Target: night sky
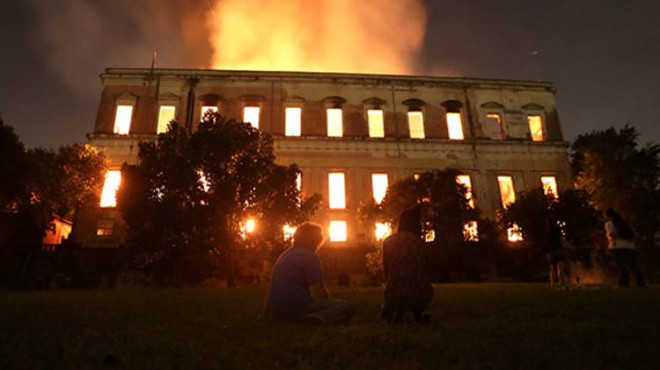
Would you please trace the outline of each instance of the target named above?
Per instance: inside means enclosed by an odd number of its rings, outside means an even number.
[[[660,142],[660,9],[660,0],[465,0],[458,1],[426,0],[428,22],[423,51],[415,72],[423,75],[552,81],[558,89],[557,102],[565,138],[571,141],[579,134],[629,123],[641,132],[641,143]],[[27,147],[43,146],[54,148],[68,143],[85,141],[85,134],[92,131],[100,92],[99,74],[107,67],[149,67],[154,49],[158,51],[157,67],[199,68],[208,67],[210,52],[204,30],[203,14],[210,8],[206,0],[3,0],[0,9],[0,110],[6,124],[13,126]]]

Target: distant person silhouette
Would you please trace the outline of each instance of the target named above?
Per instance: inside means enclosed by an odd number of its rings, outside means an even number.
[[[555,217],[549,217],[547,220],[547,237],[546,246],[547,258],[550,270],[549,274],[550,286],[556,286],[567,287],[569,277],[568,260],[568,254],[562,243],[562,233],[558,221]]]
[[[619,285],[625,287],[630,285],[630,280],[628,268],[632,271],[636,278],[638,287],[645,287],[645,279],[641,268],[638,262],[636,250],[634,242],[634,231],[626,221],[614,209],[608,209],[605,213],[607,220],[605,224],[605,229],[608,240],[608,245],[617,266],[619,274]]]

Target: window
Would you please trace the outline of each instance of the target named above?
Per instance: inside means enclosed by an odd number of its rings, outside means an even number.
[[[556,199],[558,196],[558,191],[557,187],[556,178],[553,176],[542,176],[541,179],[542,184],[544,191],[545,194],[550,197]]]
[[[513,184],[513,180],[511,176],[498,176],[498,181],[501,199],[502,207],[507,207],[515,202],[515,192]]]
[[[243,108],[243,121],[247,123],[250,123],[254,128],[258,129],[259,127],[260,112],[260,108],[255,106],[248,106]]]
[[[529,128],[532,140],[535,141],[545,141],[545,135],[542,118],[540,115],[529,115],[528,120]]]
[[[343,242],[347,241],[347,221],[331,221],[329,229],[329,236],[330,242]]]
[[[374,199],[377,204],[381,203],[387,192],[388,186],[388,174],[376,173],[372,175],[372,191]]]
[[[456,112],[451,112],[446,114],[447,123],[448,127],[449,135],[449,139],[454,140],[463,140],[464,138],[461,118],[460,113]]]
[[[478,235],[478,225],[477,221],[469,221],[463,224],[463,237],[464,241],[473,241],[475,242],[479,240]]]
[[[220,110],[217,108],[219,107],[215,106],[204,105],[201,110],[201,114],[202,120],[207,112],[210,111],[216,113]]]
[[[105,180],[101,196],[100,207],[105,208],[116,207],[116,194],[120,184],[121,180],[121,171],[115,170],[109,171],[106,174]]]
[[[458,175],[456,178],[457,183],[463,185],[466,189],[465,197],[469,204],[470,208],[474,208],[474,201],[472,195],[471,179],[469,175]]]
[[[383,110],[379,109],[370,109],[367,111],[368,117],[369,133],[369,137],[374,138],[384,138],[384,121]]]
[[[392,231],[391,225],[388,223],[376,223],[375,226],[375,234],[376,240],[380,241],[385,239],[386,238],[391,235]]]
[[[330,137],[342,137],[343,135],[342,108],[328,108],[327,111],[327,135]]]
[[[176,110],[175,106],[171,105],[161,105],[159,111],[158,121],[157,126],[157,134],[168,132],[167,131],[169,123],[175,119],[175,114]]]
[[[345,189],[345,173],[336,172],[338,173],[328,173],[329,197],[329,208],[334,209],[342,209],[346,208]]]
[[[99,236],[111,236],[113,232],[114,221],[112,220],[98,220],[97,223],[96,235]]]
[[[516,242],[520,242],[523,240],[522,231],[520,227],[516,224],[514,223],[511,227],[507,229],[507,237],[508,241],[516,243]]]
[[[500,114],[490,113],[486,115],[487,132],[490,138],[494,140],[503,140],[505,137]]]
[[[301,136],[301,117],[302,109],[298,107],[286,107],[285,110],[285,136]]]
[[[424,126],[423,113],[420,111],[408,111],[408,118],[410,138],[417,139],[425,139]]]
[[[116,114],[114,124],[114,128],[113,133],[123,135],[129,134],[132,117],[133,109],[133,105],[117,105]]]

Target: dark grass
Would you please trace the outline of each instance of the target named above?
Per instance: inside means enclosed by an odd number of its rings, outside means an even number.
[[[264,292],[258,288],[70,291],[24,292],[0,292],[0,369],[102,368],[177,369],[215,368],[239,369],[306,368],[401,369],[472,368],[498,369],[660,369],[660,287],[621,289],[610,288],[558,291],[543,285],[437,285],[432,325],[389,327],[377,321],[382,291],[377,288],[334,289],[336,296],[354,301],[359,313],[349,325],[331,328],[307,324],[290,324],[256,319]]]

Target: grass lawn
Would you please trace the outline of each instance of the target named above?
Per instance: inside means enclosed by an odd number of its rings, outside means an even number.
[[[459,284],[436,286],[436,297],[432,311],[433,323],[427,326],[388,327],[377,320],[382,292],[377,288],[356,288],[332,289],[338,297],[352,300],[359,312],[349,325],[332,328],[255,319],[265,290],[257,288],[223,289],[196,289],[0,292],[0,369],[47,368],[86,368],[195,369],[199,368],[256,369],[286,368],[423,369],[451,368],[524,369],[660,369],[660,287],[621,289],[611,288],[557,291],[540,284]]]

